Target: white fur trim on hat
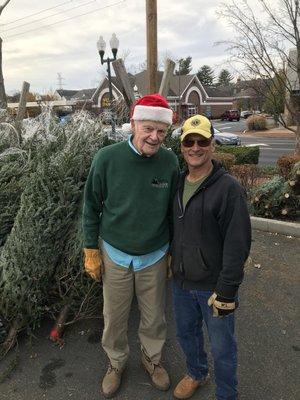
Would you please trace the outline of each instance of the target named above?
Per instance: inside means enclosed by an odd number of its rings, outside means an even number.
[[[164,107],[150,106],[136,105],[134,109],[134,111],[132,117],[133,120],[145,120],[161,122],[165,123],[169,125],[172,124],[172,120],[173,112],[172,110]]]

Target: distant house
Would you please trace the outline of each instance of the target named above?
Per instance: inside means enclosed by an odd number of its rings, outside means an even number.
[[[175,75],[171,77],[167,99],[172,109],[176,112],[180,119],[184,119],[194,114],[201,113],[213,118],[219,117],[223,112],[236,106],[236,102],[231,88],[219,88],[206,86],[202,85],[197,75]],[[137,99],[147,93],[147,89],[146,70],[134,75],[129,74],[129,78],[136,97]],[[108,80],[106,76],[99,86],[97,96],[97,103],[99,108],[103,111],[109,108],[109,97]],[[114,100],[123,100],[122,86],[114,76],[112,79],[112,90]],[[163,71],[157,71],[157,83],[159,87],[163,75]]]
[[[77,90],[71,90],[59,89],[55,91],[53,96],[55,100],[71,100],[72,96],[73,96],[79,91]]]
[[[265,79],[257,78],[259,79],[242,80],[238,77],[235,87],[235,97],[237,101],[238,108],[245,110],[262,110],[266,99],[265,95],[268,89],[272,84],[272,79]]]

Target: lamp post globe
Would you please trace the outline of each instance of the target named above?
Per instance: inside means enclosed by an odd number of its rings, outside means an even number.
[[[106,47],[106,43],[103,38],[103,36],[100,36],[98,41],[97,44],[98,51],[101,59],[101,64],[103,64],[103,59]]]
[[[116,58],[116,57],[119,45],[119,41],[115,33],[113,33],[111,38],[110,41],[110,45],[114,58],[115,60]]]
[[[109,88],[110,111],[112,134],[115,134],[115,120],[113,106],[113,96],[112,87],[111,70],[110,63],[115,60],[116,60],[117,53],[119,45],[119,41],[115,33],[113,33],[111,38],[109,42],[113,56],[113,58],[108,57],[104,60],[104,56],[106,48],[106,43],[102,36],[100,36],[98,41],[97,42],[97,46],[102,66],[105,62],[107,64],[107,68]]]

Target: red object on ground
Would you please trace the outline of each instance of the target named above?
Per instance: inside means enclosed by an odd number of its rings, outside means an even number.
[[[56,341],[58,341],[56,340],[60,338],[59,330],[58,332],[57,328],[53,328],[50,333],[50,336],[49,336],[51,340]]]

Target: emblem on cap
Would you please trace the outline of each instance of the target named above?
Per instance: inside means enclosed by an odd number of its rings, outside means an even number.
[[[195,127],[201,124],[201,120],[197,118],[196,118],[192,120],[191,123],[192,126]]]

